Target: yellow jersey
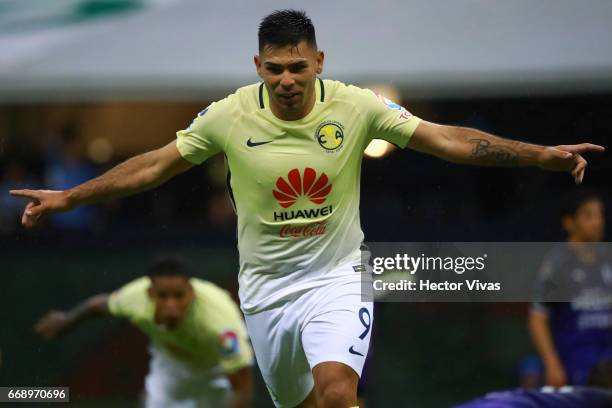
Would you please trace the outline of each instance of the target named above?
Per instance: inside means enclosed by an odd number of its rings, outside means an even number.
[[[146,334],[157,348],[166,351],[172,356],[190,365],[205,369],[220,369],[227,374],[253,364],[253,354],[239,309],[228,292],[209,282],[194,278],[190,280],[195,295],[194,300],[187,314],[178,327],[171,330],[155,322],[155,305],[149,296],[148,289],[151,284],[150,278],[142,277],[127,284],[110,295],[108,305],[111,315],[127,319]]]
[[[383,139],[404,148],[421,120],[404,108],[369,90],[330,80],[316,79],[316,102],[312,110],[301,120],[287,121],[277,118],[269,108],[268,91],[263,83],[243,87],[224,99],[212,104],[198,115],[187,129],[177,132],[177,148],[185,159],[197,165],[219,152],[226,156],[229,169],[229,188],[238,218],[238,246],[240,257],[239,277],[241,306],[245,313],[254,313],[289,301],[305,291],[325,284],[338,277],[333,271],[335,266],[348,262],[361,263],[360,246],[364,238],[359,218],[360,174],[363,151],[373,138]]]

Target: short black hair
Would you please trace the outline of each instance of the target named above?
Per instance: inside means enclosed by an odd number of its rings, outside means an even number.
[[[562,217],[568,216],[572,217],[576,215],[581,206],[586,202],[595,200],[598,201],[602,201],[601,197],[598,193],[591,189],[583,187],[576,187],[565,196],[562,203],[561,208],[561,213]]]
[[[192,277],[186,261],[181,257],[177,255],[160,255],[155,259],[148,272],[149,278],[173,276],[181,276],[188,279]]]
[[[295,46],[305,40],[310,45],[317,49],[315,30],[314,25],[310,19],[303,10],[284,9],[275,11],[263,18],[259,26],[258,36],[259,42],[259,51],[262,52],[266,46],[280,47],[290,45]]]

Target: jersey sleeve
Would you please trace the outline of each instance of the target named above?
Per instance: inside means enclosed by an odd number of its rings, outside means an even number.
[[[537,312],[548,315],[551,309],[551,303],[549,302],[549,298],[554,282],[555,265],[553,256],[550,253],[543,261],[538,272],[533,292],[534,296],[531,307],[531,311]]]
[[[218,102],[214,102],[198,114],[187,129],[178,131],[176,145],[179,152],[183,158],[192,163],[198,165],[214,155],[224,150],[226,140],[233,115],[231,113],[233,99],[233,95]]]
[[[253,365],[253,353],[244,323],[237,307],[228,295],[229,303],[224,317],[226,322],[223,328],[218,335],[218,343],[221,357],[220,364],[225,373],[230,374],[245,367]]]
[[[370,129],[368,134],[369,138],[368,142],[372,139],[381,139],[393,144],[401,148],[405,148],[421,120],[421,119],[413,115],[402,106],[368,89],[361,89],[361,100],[367,111],[366,114],[369,118]]]
[[[127,284],[114,292],[109,296],[108,307],[110,312],[113,316],[126,318],[132,320],[133,320],[141,315],[146,304],[147,292],[150,282],[147,277],[142,277]]]

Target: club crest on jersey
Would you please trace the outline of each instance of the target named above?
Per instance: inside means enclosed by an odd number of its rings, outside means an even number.
[[[398,111],[400,113],[399,117],[400,119],[404,119],[406,120],[411,118],[412,116],[413,115],[402,106],[390,100],[382,95],[378,94],[377,95],[378,99],[383,103],[390,109]]]
[[[336,152],[343,146],[344,136],[344,126],[340,123],[336,121],[323,121],[317,128],[315,134],[315,138],[321,147],[327,152]]]

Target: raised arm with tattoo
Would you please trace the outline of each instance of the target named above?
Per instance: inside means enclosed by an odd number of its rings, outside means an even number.
[[[174,176],[187,170],[193,166],[181,156],[176,147],[175,142],[171,143],[162,148],[136,156],[118,165],[102,175],[66,191],[36,190],[13,190],[9,193],[15,196],[25,197],[33,200],[26,206],[22,219],[22,224],[27,227],[32,227],[38,224],[42,218],[50,213],[68,211],[73,208],[83,205],[97,203],[138,193],[158,186]]]
[[[461,127],[440,125],[424,121],[418,126],[408,145],[411,149],[430,154],[453,163],[486,166],[508,167],[535,166],[548,170],[570,172],[577,184],[581,183],[587,163],[581,154],[588,152],[601,152],[605,150],[602,146],[586,143],[574,145],[542,146],[502,138],[474,129]]]

